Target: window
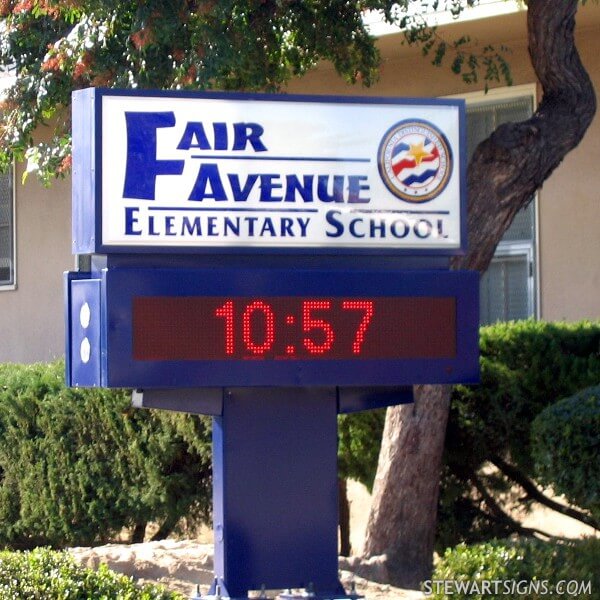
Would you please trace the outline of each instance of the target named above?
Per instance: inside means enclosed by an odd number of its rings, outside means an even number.
[[[536,252],[535,201],[532,201],[527,207],[519,212],[497,248],[493,259],[487,271],[481,278],[480,291],[480,324],[488,324],[500,321],[523,319],[536,315]],[[478,144],[484,139],[500,124],[504,122],[525,120],[533,113],[533,95],[532,91],[512,98],[487,99],[483,95],[473,100],[467,98],[467,150],[469,158],[475,150]]]
[[[0,173],[0,289],[5,286],[14,286],[15,282],[14,221],[14,205],[12,172]]]

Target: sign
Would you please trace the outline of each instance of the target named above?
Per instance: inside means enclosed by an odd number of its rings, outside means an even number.
[[[75,253],[236,251],[363,252],[457,254],[465,248],[465,148],[461,135],[465,107],[461,100],[407,100],[372,98],[173,92],[150,92],[90,89],[73,93],[74,168],[74,249]]]
[[[71,282],[67,325],[71,334],[71,384],[142,388],[234,386],[306,386],[411,385],[415,383],[453,383],[475,381],[478,376],[478,340],[477,273],[459,271],[434,273],[423,271],[338,271],[328,270],[246,269],[237,273],[216,269],[187,269],[117,268],[104,271],[101,277]]]
[[[215,577],[209,597],[247,598],[249,589],[306,587],[315,598],[357,598],[346,593],[337,576],[336,414],[412,401],[413,384],[469,383],[478,381],[478,273],[448,270],[450,255],[465,252],[464,103],[455,101],[115,91],[88,89],[73,94],[73,252],[92,255],[90,271],[65,274],[66,372],[68,385],[136,388],[135,405],[213,415]],[[290,521],[290,511],[303,517]]]

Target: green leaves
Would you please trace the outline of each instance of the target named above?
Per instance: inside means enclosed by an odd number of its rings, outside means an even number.
[[[591,512],[596,519],[600,521],[600,384],[586,389],[570,397],[561,400],[543,410],[533,421],[531,432],[532,453],[537,474],[541,483],[553,487],[556,493],[563,494],[572,503]]]
[[[503,499],[513,483],[497,471],[490,470],[489,465],[497,456],[515,467],[523,478],[534,480],[536,476],[531,440],[538,442],[539,435],[532,436],[532,422],[543,411],[558,400],[600,381],[600,322],[552,323],[537,320],[495,324],[480,330],[481,382],[478,386],[458,386],[453,393],[446,438],[445,456],[446,472],[442,482],[438,536],[440,546],[447,546],[462,540],[475,541],[506,533],[508,524],[502,525],[482,503],[479,495],[473,488],[473,481],[476,477],[495,500]],[[521,498],[510,498],[526,509],[529,502],[521,492]],[[565,424],[548,439],[556,444]],[[556,465],[553,477],[558,477]],[[590,489],[599,489],[592,484]]]
[[[49,365],[0,365],[0,543],[25,548],[45,544],[59,547],[67,545],[90,545],[114,539],[122,529],[153,522],[175,524],[182,515],[196,522],[208,518],[211,502],[211,441],[209,420],[191,416],[148,411],[131,411],[129,394],[125,391],[91,389],[86,391],[64,388],[62,362]]]
[[[91,598],[102,600],[182,600],[182,596],[174,592],[170,592],[159,586],[149,584],[142,586],[136,585],[132,578],[112,572],[104,564],[100,565],[97,571],[78,566],[68,553],[58,552],[45,548],[39,548],[29,552],[14,552],[4,551],[0,552],[0,600],[13,600],[17,598],[32,600],[87,600]]]
[[[350,81],[360,80],[367,85],[374,81],[379,56],[361,20],[362,3],[333,0],[303,2],[264,0],[213,1],[204,0],[95,1],[32,0],[12,5],[0,15],[0,25],[4,30],[0,53],[0,69],[10,69],[17,77],[1,110],[0,139],[0,166],[6,167],[12,159],[28,160],[27,173],[36,173],[45,184],[68,171],[68,146],[63,143],[70,133],[68,120],[55,120],[61,109],[69,106],[72,90],[90,86],[174,89],[277,90],[292,77],[300,75],[321,60],[331,60],[339,72]],[[41,144],[34,138],[37,127],[51,121],[54,131],[48,143]]]
[[[425,15],[433,9],[449,9],[457,18],[464,6],[457,0],[436,1],[338,0],[151,0],[142,3],[137,0],[25,0],[0,4],[0,70],[9,70],[17,77],[0,109],[0,168],[6,169],[14,159],[27,161],[27,174],[35,173],[45,185],[69,171],[70,122],[61,115],[69,107],[72,90],[88,87],[266,91],[278,91],[293,77],[301,76],[320,61],[330,61],[345,81],[370,86],[377,80],[380,55],[363,21],[364,10],[379,10],[389,22],[400,25],[408,43],[421,45],[424,53],[432,55],[434,64],[442,65],[451,56],[451,69],[467,81],[476,82],[482,69],[486,82],[502,77],[509,82],[509,70],[502,53],[467,50],[465,38],[452,43],[439,38],[435,29],[428,27]],[[36,138],[40,125],[51,124],[52,132],[43,144]]]
[[[371,491],[375,477],[385,418],[385,408],[357,413],[341,415],[338,418],[338,468],[340,477],[354,479],[362,483]]]
[[[436,565],[431,581],[425,582],[424,589],[428,596],[437,600],[451,600],[476,599],[499,600],[509,597],[521,600],[530,600],[563,595],[593,598],[600,583],[600,571],[596,568],[600,560],[600,539],[590,538],[563,544],[546,543],[534,539],[516,540],[498,540],[470,546],[463,544],[447,549]],[[570,586],[567,592],[567,581]]]

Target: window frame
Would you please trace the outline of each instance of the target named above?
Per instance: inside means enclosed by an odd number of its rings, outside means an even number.
[[[10,206],[11,210],[9,226],[11,230],[12,256],[12,281],[8,283],[4,283],[0,280],[0,292],[13,291],[17,289],[17,225],[16,202],[15,167],[14,162],[10,168],[8,176],[10,193]]]
[[[506,242],[500,241],[493,256],[499,258],[513,254],[522,254],[524,245],[531,249],[529,253],[530,275],[528,279],[530,298],[533,305],[530,313],[533,318],[537,320],[541,318],[541,299],[540,292],[541,288],[540,241],[539,191],[537,191],[532,201],[534,205],[534,238],[531,245],[521,243],[517,241]],[[532,99],[534,110],[537,105],[538,97],[538,85],[533,83],[510,86],[506,86],[490,89],[487,92],[483,90],[468,93],[446,96],[450,98],[456,98],[465,99],[467,106],[491,104],[527,97]]]
[[[503,261],[523,257],[526,261],[528,267],[527,282],[527,295],[528,311],[531,315],[535,315],[537,304],[538,306],[535,277],[532,267],[535,263],[533,256],[535,251],[534,244],[518,242],[500,242],[492,259],[491,263]],[[482,323],[482,325],[490,325],[494,323]],[[497,322],[507,322],[503,320]]]

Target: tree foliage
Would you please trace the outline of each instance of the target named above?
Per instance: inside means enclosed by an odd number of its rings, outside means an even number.
[[[498,244],[518,212],[529,203],[536,192],[570,152],[581,142],[596,113],[596,97],[592,82],[579,56],[575,39],[575,22],[579,0],[528,0],[526,17],[529,57],[542,91],[541,101],[531,117],[523,122],[502,124],[478,146],[467,167],[467,192],[469,199],[467,223],[469,246],[465,255],[452,259],[452,267],[484,272],[488,268]],[[365,543],[365,553],[370,556],[386,553],[389,582],[406,587],[416,586],[431,574],[438,491],[438,475],[442,465],[442,448],[450,402],[450,387],[423,386],[415,392],[415,402],[410,411],[397,406],[388,410],[382,456],[390,459],[380,460]],[[401,451],[412,449],[414,439],[428,439],[408,462]],[[524,482],[528,494],[536,494],[538,489]],[[493,499],[486,493],[485,503],[493,506]],[[407,518],[407,505],[412,510]]]
[[[511,501],[524,512],[536,501],[556,510],[562,509],[544,495],[536,484],[537,477],[532,450],[532,440],[543,448],[545,444],[532,433],[532,422],[559,399],[577,392],[600,380],[600,322],[558,323],[523,321],[511,323],[501,323],[481,329],[480,344],[481,384],[476,386],[458,386],[453,393],[446,438],[437,545],[440,551],[461,541],[473,542],[516,533],[534,534],[523,528],[509,515]],[[564,413],[562,426],[557,427],[557,418],[542,421],[555,433],[546,443],[553,445],[571,429],[582,428],[575,419],[568,424],[568,415]],[[572,508],[570,515],[596,527],[599,523]],[[593,444],[593,426],[590,422],[587,438],[578,441]],[[593,447],[587,450],[588,458],[594,451]],[[577,475],[586,472],[583,464]],[[551,483],[548,476],[540,483]],[[578,436],[573,435],[571,441],[576,443]],[[581,457],[572,455],[573,462]]]
[[[376,471],[385,417],[385,411],[381,409],[360,412],[338,416],[338,471],[340,477],[357,480],[367,487],[371,492]]]
[[[0,71],[10,71],[16,78],[0,108],[0,168],[6,168],[14,158],[28,161],[28,172],[36,172],[44,182],[68,173],[71,167],[69,105],[72,90],[89,87],[163,89],[276,91],[293,77],[301,75],[322,60],[330,61],[347,81],[370,86],[376,79],[380,56],[363,20],[364,11],[381,11],[382,18],[403,28],[407,44],[419,44],[434,64],[441,64],[444,55],[452,53],[451,69],[474,83],[482,70],[484,79],[509,80],[508,64],[494,48],[486,47],[478,54],[466,49],[468,38],[446,42],[427,23],[426,12],[446,8],[456,15],[475,0],[442,0],[432,3],[422,0],[221,0],[43,0],[0,0]],[[43,142],[34,140],[34,132],[43,123],[52,129]]]
[[[170,591],[158,584],[149,584],[138,585],[133,578],[109,570],[106,564],[100,564],[97,570],[78,565],[69,553],[54,551],[47,548],[38,548],[31,551],[23,552],[0,551],[0,600],[14,600],[18,598],[30,600],[60,600],[64,599],[75,600],[103,599],[122,600],[183,600],[183,595]]]
[[[528,320],[486,326],[480,329],[481,383],[473,386],[457,386],[453,391],[444,452],[444,466],[441,483],[440,512],[436,545],[439,552],[460,542],[479,542],[515,533],[535,533],[523,529],[509,514],[513,506],[525,513],[535,502],[548,502],[547,508],[563,510],[543,494],[538,485],[552,486],[577,507],[591,510],[591,516],[572,507],[568,509],[571,516],[598,528],[600,477],[598,471],[599,387],[586,387],[600,380],[600,322],[551,323]],[[340,417],[339,434],[340,440],[338,461],[342,475],[356,479],[371,489],[375,475],[384,419],[381,410]],[[587,389],[559,402],[557,400],[583,389]]]
[[[114,540],[124,528],[141,528],[142,534],[146,523],[153,522],[172,528],[182,516],[206,520],[211,506],[211,441],[209,420],[159,411],[143,411],[130,409],[130,396],[125,391],[95,389],[81,390],[64,388],[64,364],[59,362],[48,365],[0,364],[0,544],[24,549],[44,544],[59,547],[67,545],[90,545]]]
[[[600,521],[600,385],[596,385],[549,406],[536,417],[531,428],[532,453],[538,478],[545,485],[552,486],[556,493],[563,494],[569,501],[590,511],[596,520]]]
[[[432,579],[424,587],[427,596],[435,600],[464,600],[476,598],[491,600],[502,600],[509,597],[519,600],[528,600],[560,596],[595,598],[600,581],[600,572],[597,567],[600,556],[600,541],[596,537],[571,541],[565,545],[529,539],[507,540],[496,540],[471,546],[463,544],[447,549],[436,565]],[[449,588],[438,584],[447,582],[456,583]]]

